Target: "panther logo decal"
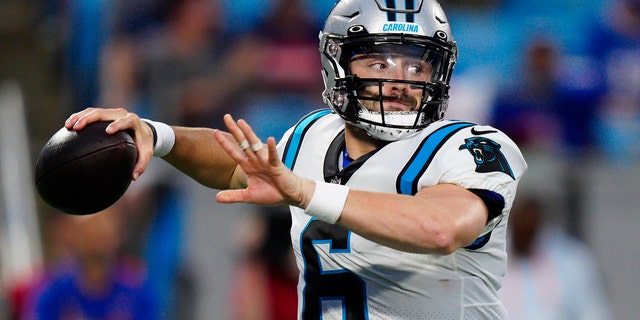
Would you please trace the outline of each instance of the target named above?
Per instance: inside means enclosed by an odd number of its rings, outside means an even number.
[[[465,143],[459,147],[459,150],[467,149],[474,158],[476,165],[476,172],[493,172],[497,171],[505,173],[515,180],[514,175],[503,153],[500,151],[501,145],[489,139],[482,137],[474,137],[465,139]]]

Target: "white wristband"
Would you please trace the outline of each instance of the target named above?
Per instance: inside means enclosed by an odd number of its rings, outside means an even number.
[[[317,181],[316,184],[314,193],[305,210],[305,213],[318,219],[333,224],[335,224],[339,218],[345,205],[349,190],[348,186]]]
[[[158,157],[162,157],[168,154],[172,149],[174,145],[175,141],[175,133],[171,127],[165,123],[154,121],[147,119],[140,119],[147,123],[151,127],[154,132],[154,156]]]

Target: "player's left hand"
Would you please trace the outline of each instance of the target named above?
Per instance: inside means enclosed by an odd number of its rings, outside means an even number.
[[[216,197],[217,201],[223,203],[245,202],[266,205],[289,205],[300,206],[307,203],[303,195],[314,189],[314,183],[296,175],[283,164],[276,149],[276,143],[273,137],[268,138],[264,145],[247,122],[241,119],[236,122],[228,113],[224,118],[224,122],[234,139],[231,139],[220,131],[216,131],[215,136],[217,140],[223,148],[239,165],[247,176],[246,189],[226,190],[219,192]]]

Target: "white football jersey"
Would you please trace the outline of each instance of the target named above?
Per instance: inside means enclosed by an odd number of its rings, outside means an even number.
[[[526,169],[526,164],[518,148],[506,135],[492,127],[457,121],[442,121],[436,122],[412,136],[389,144],[341,168],[344,145],[344,121],[327,109],[309,114],[287,132],[277,146],[284,163],[297,174],[308,179],[344,184],[353,189],[387,193],[414,194],[422,188],[442,183],[452,183],[468,189],[485,190],[504,201],[502,211],[489,221],[482,235],[476,242],[449,255],[415,254],[395,250],[368,240],[340,226],[329,224],[306,215],[302,209],[291,207],[292,221],[291,235],[300,275],[298,287],[298,307],[299,319],[353,319],[404,319],[408,320],[437,319],[507,319],[506,312],[497,295],[506,266],[506,228],[507,216],[515,196],[517,183]]]

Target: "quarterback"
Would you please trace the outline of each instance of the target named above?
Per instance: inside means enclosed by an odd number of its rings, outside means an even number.
[[[159,157],[206,186],[221,190],[215,198],[222,203],[247,202],[256,204],[290,206],[292,218],[291,237],[299,269],[298,302],[298,319],[407,319],[507,319],[507,312],[497,297],[506,264],[505,242],[507,218],[526,164],[517,146],[498,129],[469,122],[445,120],[450,80],[457,56],[457,48],[444,12],[435,0],[342,0],[334,6],[320,34],[319,48],[325,89],[322,96],[328,108],[310,113],[289,129],[278,142],[271,136],[263,143],[246,121],[225,115],[226,130],[172,126],[139,117],[123,109],[89,108],[70,116],[65,124],[68,129],[81,130],[87,123],[100,120],[113,120],[106,133],[133,129],[139,154],[132,178],[137,179],[153,156]]]

